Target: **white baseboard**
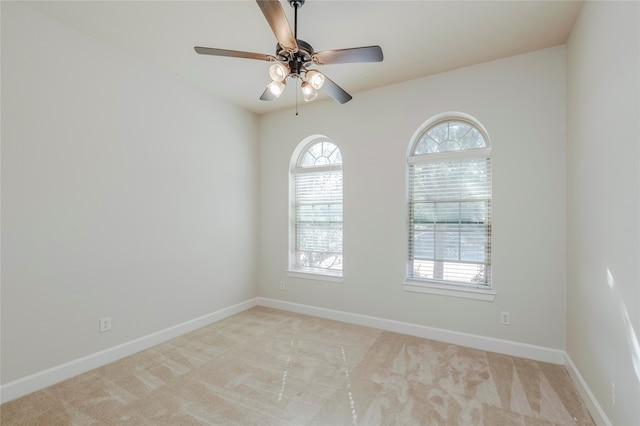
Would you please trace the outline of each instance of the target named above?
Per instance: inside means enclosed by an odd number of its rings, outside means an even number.
[[[410,335],[509,355],[558,364],[565,364],[596,422],[605,425],[611,424],[595,399],[570,358],[564,351],[532,345],[463,333],[403,322],[381,318],[261,297],[257,297],[131,341],[79,359],[42,371],[0,386],[0,402],[4,403],[123,358],[218,321],[258,305],[308,315]]]
[[[570,357],[565,351],[533,345],[481,336],[430,327],[409,323],[307,305],[266,298],[260,297],[256,298],[257,305],[308,315],[405,334],[478,349],[493,352],[540,361],[564,365],[576,387],[594,421],[597,425],[608,426],[612,425],[605,413]]]
[[[8,383],[0,387],[0,402],[6,402],[28,394],[123,358],[203,327],[253,307],[258,303],[255,298],[219,310],[134,340],[72,361],[22,378]]]
[[[564,352],[564,364],[576,387],[579,393],[594,421],[598,425],[603,425],[610,426],[612,425],[607,416],[595,397],[574,363],[568,353]]]
[[[262,306],[344,322],[359,325],[376,328],[387,331],[395,332],[478,349],[545,362],[557,364],[564,364],[564,351],[550,348],[458,332],[403,322],[364,315],[294,303],[273,299],[257,297],[257,304]]]
[[[364,315],[271,299],[258,297],[257,305],[308,315],[405,334],[478,349],[545,362],[564,365],[568,372],[595,423],[604,426],[611,426],[611,423],[570,357],[565,351],[521,343],[463,333],[403,322]]]

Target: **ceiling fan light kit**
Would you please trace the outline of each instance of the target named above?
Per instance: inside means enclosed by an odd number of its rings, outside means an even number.
[[[284,64],[279,62],[272,65],[269,69],[269,75],[273,81],[283,81],[289,74],[289,68]]]
[[[317,92],[307,81],[303,81],[301,85],[301,90],[303,95],[303,99],[308,102],[309,101],[311,101],[317,97]]]
[[[316,70],[309,70],[306,72],[306,76],[307,80],[312,87],[316,90],[317,90],[321,89],[324,84],[325,78],[323,74]]]
[[[283,8],[278,0],[256,0],[256,1],[278,41],[275,56],[270,55],[214,48],[200,47],[196,46],[195,51],[199,54],[261,60],[273,62],[269,69],[269,75],[272,81],[268,85],[260,99],[266,101],[270,101],[280,97],[286,86],[286,80],[290,78],[301,79],[300,87],[304,101],[311,101],[317,97],[317,91],[321,89],[339,103],[345,103],[352,99],[352,96],[322,73],[314,69],[308,69],[312,64],[319,65],[364,62],[381,62],[383,58],[382,49],[378,46],[372,46],[315,52],[311,45],[297,38],[297,11],[305,4],[305,0],[287,0],[294,9],[294,32],[292,32]]]
[[[286,81],[284,80],[280,81],[274,80],[267,86],[267,90],[269,90],[277,99],[282,94],[284,90],[286,85]],[[265,100],[271,100],[269,99],[262,99]]]

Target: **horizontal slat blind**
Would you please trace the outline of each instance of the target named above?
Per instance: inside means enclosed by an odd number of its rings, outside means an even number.
[[[295,221],[294,226],[295,240],[294,266],[298,269],[335,275],[341,275],[342,267],[342,249],[343,191],[342,170],[329,169],[318,171],[294,174],[295,193],[294,197]]]
[[[481,158],[446,159],[434,161],[414,162],[409,164],[409,279],[450,282],[473,286],[488,286],[490,282],[491,222],[491,161],[489,155]]]

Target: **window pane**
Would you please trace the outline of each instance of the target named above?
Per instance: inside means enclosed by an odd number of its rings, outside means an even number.
[[[342,271],[342,254],[321,252],[303,251],[297,251],[297,266],[299,269],[306,270],[310,272],[322,273],[327,272],[331,275],[340,275],[339,272]],[[332,273],[329,271],[334,271],[338,273]]]
[[[313,167],[315,164],[315,157],[308,152],[305,152],[302,156],[300,161],[299,163],[300,167]]]
[[[474,202],[460,202],[461,221],[468,223],[482,223],[488,221],[488,201],[478,201]]]
[[[448,140],[448,124],[444,123],[433,128],[426,133],[437,143],[440,143]]]
[[[413,261],[412,277],[420,279],[441,281],[445,282],[449,281],[463,284],[476,285],[483,285],[488,284],[486,266],[481,264],[472,264],[448,262],[423,261]]]
[[[300,250],[320,252],[342,252],[342,224],[311,223],[299,222],[297,226],[298,246]]]
[[[461,226],[460,243],[460,260],[484,263],[485,261],[485,248],[487,244],[487,230],[484,224],[466,224]]]
[[[454,261],[459,259],[459,240],[460,234],[457,232],[436,232],[436,260],[452,260]]]
[[[457,224],[459,220],[460,207],[460,203],[456,202],[442,202],[440,203],[433,203],[435,207],[435,211],[436,221],[441,224]],[[442,226],[440,229],[443,230]]]
[[[415,259],[434,259],[435,253],[435,240],[434,225],[425,225],[421,224],[419,225],[415,225],[413,231],[413,255]]]
[[[469,149],[482,148],[486,147],[484,139],[480,133],[473,127],[460,141],[460,145],[465,149]]]
[[[455,141],[459,141],[463,137],[471,130],[470,126],[464,123],[460,122],[451,122],[449,125],[449,139]]]
[[[422,137],[416,145],[414,151],[414,155],[421,155],[431,153],[438,152],[438,145],[430,136],[425,134]]]
[[[435,212],[435,203],[417,202],[413,204],[412,219],[414,223],[434,223],[436,219]]]

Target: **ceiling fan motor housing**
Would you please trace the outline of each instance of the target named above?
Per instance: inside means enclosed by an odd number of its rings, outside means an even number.
[[[298,52],[292,53],[283,48],[279,43],[276,46],[276,56],[279,60],[288,64],[291,76],[295,77],[299,76],[301,72],[305,70],[305,67],[313,63],[313,57],[314,51],[311,45],[304,41],[298,39],[296,41],[298,45]]]

